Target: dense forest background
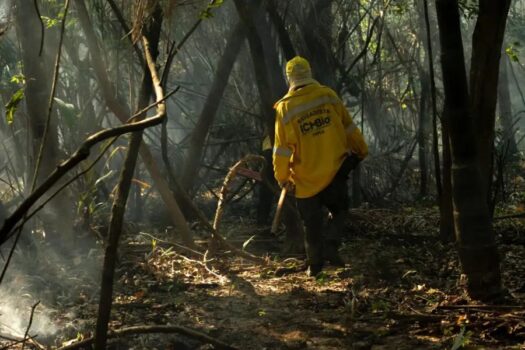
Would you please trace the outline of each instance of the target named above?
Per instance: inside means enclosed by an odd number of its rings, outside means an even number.
[[[0,276],[0,338],[6,348],[69,348],[118,346],[129,348],[347,349],[459,348],[473,345],[518,349],[525,345],[525,237],[523,232],[525,167],[523,156],[525,117],[525,0],[454,0],[226,0],[64,0],[0,1],[0,220],[0,240],[3,270]],[[315,79],[338,92],[367,141],[371,153],[350,176],[351,203],[342,253],[348,264],[311,280],[295,268],[301,264],[302,230],[296,210],[289,204],[278,236],[268,233],[272,215],[260,221],[260,188],[279,189],[262,175],[270,167],[261,156],[265,137],[273,138],[275,114],[272,105],[288,91],[283,66],[297,54],[309,59]]]

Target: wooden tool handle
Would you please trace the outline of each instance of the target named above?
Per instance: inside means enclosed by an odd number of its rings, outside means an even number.
[[[281,191],[274,218],[272,223],[271,232],[271,233],[275,234],[277,232],[280,221],[280,218],[287,192],[288,191],[286,186],[284,186]]]

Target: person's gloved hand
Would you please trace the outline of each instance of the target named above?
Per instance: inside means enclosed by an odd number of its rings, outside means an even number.
[[[349,164],[349,172],[355,169],[361,161],[361,159],[354,153],[349,153],[351,154],[347,157]]]
[[[284,182],[279,184],[279,185],[281,189],[286,188],[287,192],[293,192],[295,188],[295,184],[290,180]]]
[[[345,159],[342,164],[338,172],[338,176],[343,176],[347,179],[351,171],[355,169],[361,161],[361,160],[357,155],[353,153],[349,153],[349,154]]]

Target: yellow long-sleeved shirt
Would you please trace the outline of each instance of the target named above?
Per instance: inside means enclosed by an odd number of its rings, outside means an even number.
[[[275,177],[280,184],[290,180],[295,183],[295,197],[300,198],[306,198],[314,196],[328,186],[335,176],[343,161],[349,152],[355,153],[360,159],[364,159],[368,153],[368,148],[360,131],[354,123],[347,110],[335,92],[327,87],[314,83],[297,90],[291,91],[275,104],[276,114],[273,162]]]

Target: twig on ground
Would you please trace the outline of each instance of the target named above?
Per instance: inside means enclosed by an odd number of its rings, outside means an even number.
[[[493,221],[507,219],[521,218],[525,218],[525,213],[516,213],[518,214],[514,214],[508,215],[495,217],[494,216]]]
[[[108,333],[108,338],[113,338],[128,335],[148,334],[155,333],[178,333],[203,342],[211,344],[218,349],[231,350],[235,350],[238,349],[217,339],[195,330],[187,327],[171,325],[144,325],[142,326],[135,326],[127,327],[117,330]],[[89,346],[93,343],[94,339],[95,338],[91,337],[73,344],[59,348],[58,350],[71,350],[78,349]]]
[[[42,345],[38,343],[35,339],[37,335],[21,339],[16,339],[11,337],[1,336],[0,337],[0,338],[11,341],[13,342],[0,348],[0,350],[5,350],[12,349],[15,345],[28,341],[37,348],[41,350],[45,350],[46,348]]]

